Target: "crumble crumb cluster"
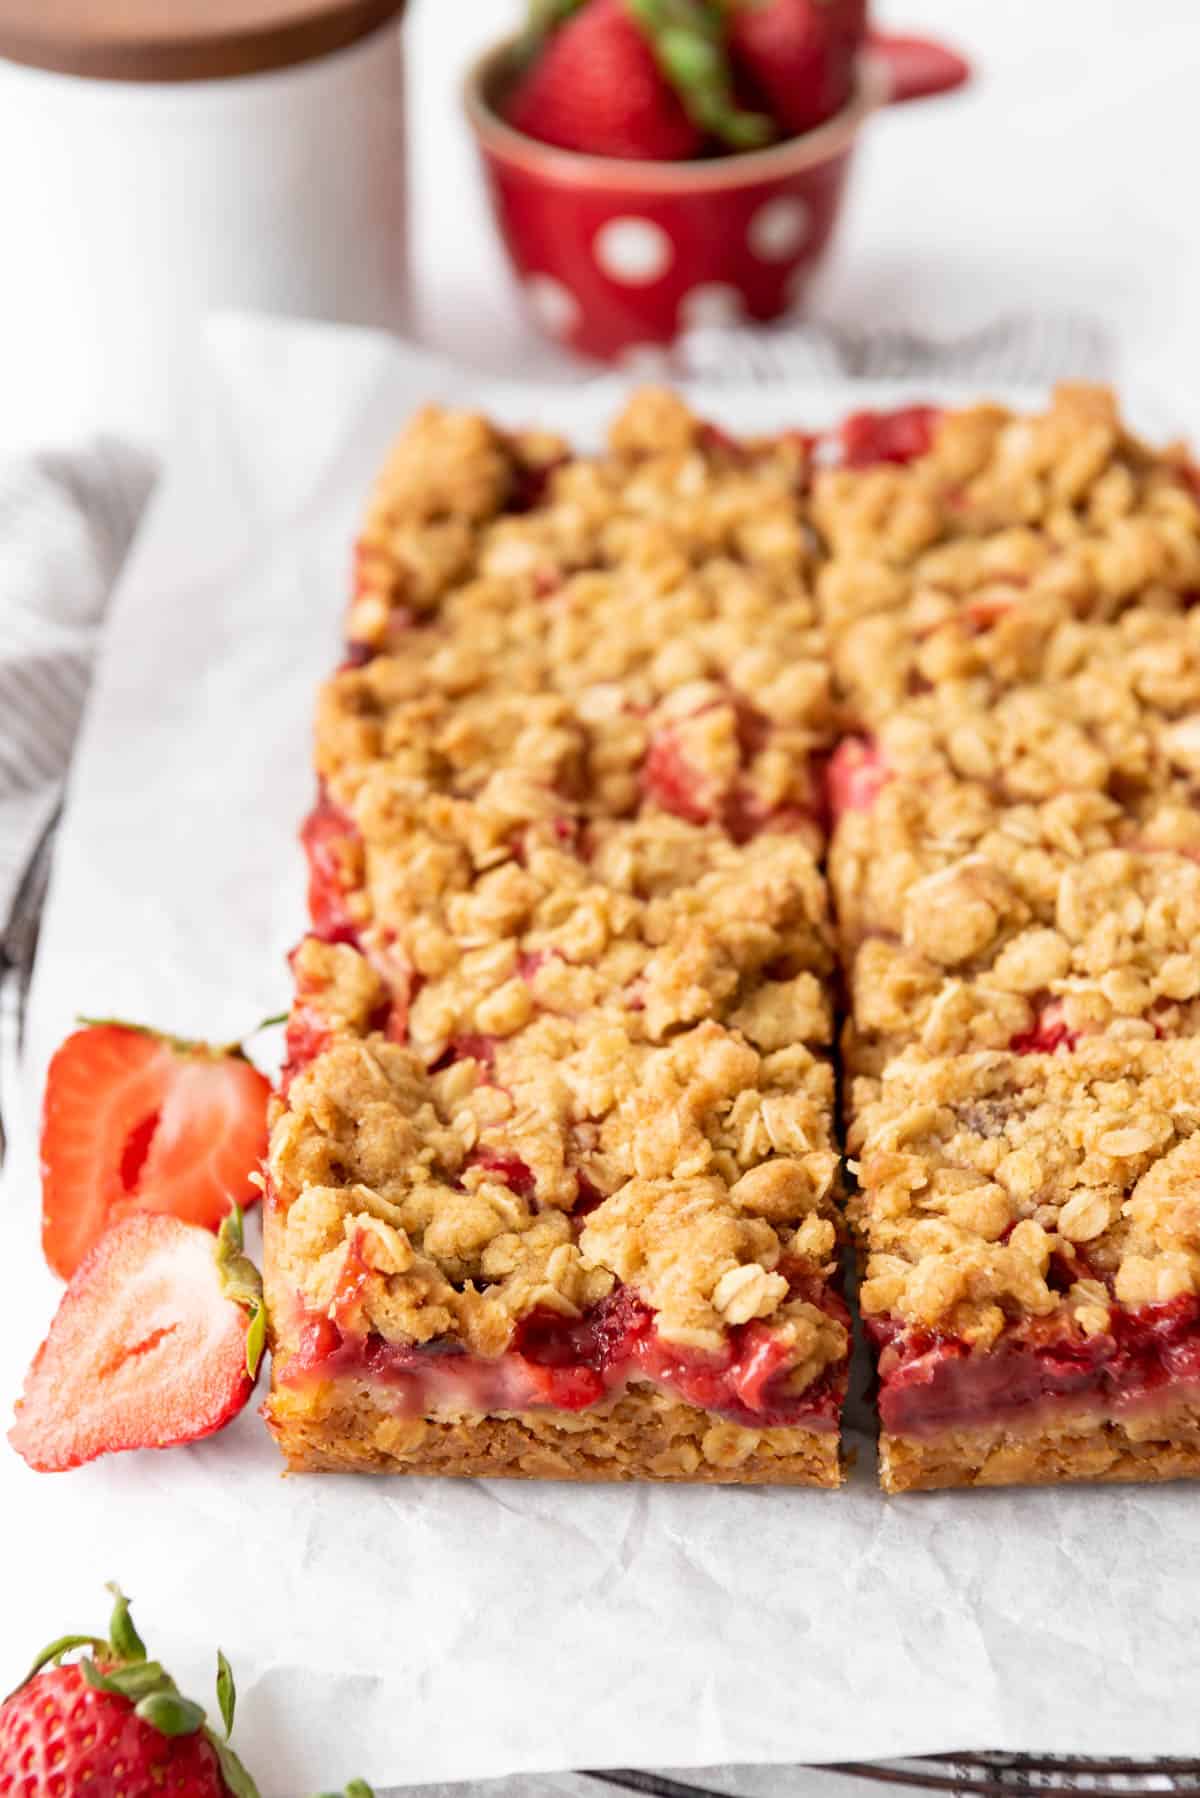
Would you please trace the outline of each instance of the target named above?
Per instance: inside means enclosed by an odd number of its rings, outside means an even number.
[[[1129,435],[1107,393],[1065,387],[1039,418],[992,408],[851,419],[835,439],[730,440],[665,391],[639,394],[614,425],[606,454],[575,456],[560,439],[431,408],[416,418],[384,469],[359,543],[347,662],[320,697],[316,756],[321,798],[305,829],[313,929],[293,956],[296,996],[270,1162],[267,1273],[277,1352],[269,1417],[293,1466],[836,1485],[849,1320],[837,1292],[839,1159],[833,1131],[835,996],[847,998],[841,1032],[863,1316],[879,1354],[883,1482],[892,1489],[1044,1479],[1170,1477],[1200,1471],[1200,1046],[1200,486],[1183,453],[1150,451]]]

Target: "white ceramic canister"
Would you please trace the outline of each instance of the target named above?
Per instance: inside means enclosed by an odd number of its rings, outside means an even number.
[[[160,440],[205,313],[233,306],[396,329],[405,322],[407,273],[401,0],[31,0],[3,0],[0,25],[0,443],[69,441],[95,429]]]

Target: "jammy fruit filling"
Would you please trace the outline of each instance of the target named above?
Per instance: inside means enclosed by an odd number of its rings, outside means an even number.
[[[348,860],[358,839],[353,822],[323,793],[301,829],[301,840],[309,868],[308,896],[310,915],[315,933],[325,941],[347,943],[358,947],[358,929],[348,907]]]
[[[653,735],[641,774],[642,790],[650,801],[692,824],[719,824],[736,843],[745,843],[764,831],[798,829],[816,821],[820,808],[820,796],[812,768],[798,769],[793,791],[780,803],[768,803],[754,785],[755,761],[770,744],[772,723],[739,695],[731,694],[659,729]]]
[[[849,737],[842,740],[829,759],[825,774],[827,806],[833,823],[851,811],[870,811],[881,792],[892,776],[884,757],[874,739]]]
[[[546,1408],[581,1412],[632,1382],[646,1382],[695,1407],[752,1428],[788,1426],[820,1431],[836,1431],[845,1387],[846,1363],[837,1364],[799,1391],[791,1390],[794,1351],[788,1341],[763,1321],[731,1327],[725,1346],[717,1353],[698,1352],[661,1339],[652,1312],[629,1288],[620,1287],[580,1318],[569,1319],[547,1309],[535,1310],[520,1322],[511,1348],[490,1360],[441,1342],[418,1346],[388,1343],[378,1336],[345,1336],[330,1318],[311,1319],[302,1327],[300,1351],[289,1361],[284,1377],[291,1385],[313,1380],[362,1380],[387,1390],[387,1406],[400,1414],[417,1415],[452,1408],[488,1413]],[[848,1326],[848,1314],[836,1295],[826,1293],[822,1304]]]
[[[850,468],[862,468],[883,463],[903,465],[928,453],[932,447],[935,429],[941,414],[937,407],[914,406],[890,412],[859,412],[848,417],[840,428],[839,434],[843,466]]]
[[[1013,1038],[1009,1046],[1014,1052],[1022,1054],[1044,1054],[1069,1053],[1074,1050],[1079,1039],[1079,1033],[1072,1030],[1066,1022],[1065,1009],[1060,1001],[1051,1000],[1038,1011],[1033,1029]]]
[[[1067,1318],[1031,1320],[1009,1330],[988,1353],[973,1355],[966,1342],[934,1332],[905,1328],[893,1320],[868,1320],[868,1330],[880,1348],[878,1368],[880,1384],[879,1411],[886,1432],[916,1438],[950,1430],[1011,1426],[1015,1432],[1042,1426],[1056,1411],[1113,1416],[1162,1408],[1189,1398],[1200,1401],[1200,1297],[1185,1295],[1165,1303],[1112,1310],[1109,1331],[1089,1338]]]

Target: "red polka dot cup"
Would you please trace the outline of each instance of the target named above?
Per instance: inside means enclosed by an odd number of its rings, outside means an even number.
[[[641,162],[583,155],[540,143],[508,125],[498,107],[511,66],[512,44],[502,44],[479,61],[468,78],[465,103],[483,161],[501,233],[533,316],[547,334],[582,354],[632,363],[694,326],[775,318],[798,307],[832,240],[856,143],[863,124],[882,105],[948,91],[967,80],[967,66],[953,53],[915,39],[876,38],[862,62],[851,103],[819,129],[766,149],[692,162]]]

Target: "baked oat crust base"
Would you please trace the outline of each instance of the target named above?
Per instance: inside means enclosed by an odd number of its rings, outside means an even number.
[[[944,1432],[930,1438],[909,1438],[883,1433],[879,1441],[880,1484],[890,1493],[954,1488],[1075,1483],[1158,1483],[1200,1477],[1200,1403],[1172,1407],[1151,1419],[1124,1421],[1077,1417],[1047,1426],[1037,1433],[1017,1433],[1003,1427]]]
[[[748,1430],[646,1389],[631,1389],[610,1405],[579,1413],[549,1411],[518,1416],[470,1416],[441,1420],[397,1416],[380,1408],[365,1387],[290,1388],[276,1381],[263,1412],[292,1472],[369,1472],[392,1475],[548,1479],[595,1482],[653,1481],[731,1484],[771,1484],[834,1489],[844,1480],[837,1433],[788,1428]]]

